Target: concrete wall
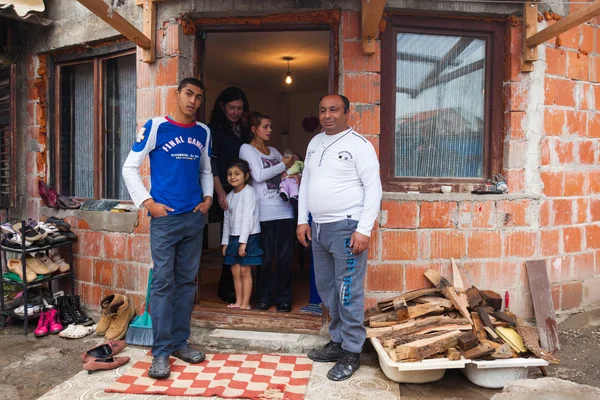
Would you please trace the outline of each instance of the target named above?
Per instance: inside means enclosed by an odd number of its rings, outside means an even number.
[[[524,263],[529,259],[546,259],[556,310],[569,313],[600,303],[600,185],[600,116],[596,112],[600,91],[600,26],[596,19],[561,36],[562,45],[558,48],[554,40],[540,47],[540,58],[532,74],[520,74],[521,26],[507,24],[504,90],[505,116],[503,173],[507,176],[511,195],[498,197],[478,197],[468,194],[449,195],[385,193],[380,216],[372,237],[366,285],[367,305],[401,292],[426,285],[422,272],[431,267],[449,276],[450,257],[456,258],[466,284],[473,284],[482,289],[511,290],[512,310],[524,317],[533,316]],[[159,4],[157,63],[150,65],[139,62],[138,69],[137,121],[139,126],[150,116],[169,114],[174,110],[173,92],[179,79],[192,73],[194,64],[194,37],[184,35],[177,19],[180,12],[189,11],[201,16],[262,14],[342,7],[339,46],[339,91],[351,99],[352,125],[369,139],[379,152],[380,114],[380,48],[374,56],[364,56],[360,49],[360,1],[268,1],[169,2]],[[116,292],[127,292],[140,309],[142,301],[146,274],[151,263],[147,216],[139,211],[137,226],[115,232],[93,227],[82,213],[66,216],[79,235],[77,247],[77,289],[90,306],[98,306],[103,295]],[[25,100],[20,115],[25,141],[19,145],[28,161],[20,163],[25,180],[20,187],[28,205],[20,210],[21,215],[38,216],[40,211],[36,185],[47,169],[44,98],[34,85],[45,77],[45,58],[34,52],[27,57],[22,76],[26,76],[21,92]],[[430,6],[429,12],[455,15],[470,12],[492,15],[519,13],[521,5],[389,0],[390,10],[422,9]],[[86,18],[70,21],[85,25],[90,31],[78,38],[55,29],[43,46],[47,49],[82,43],[81,37],[98,39],[112,35]],[[149,170],[146,165],[141,173],[147,182]]]

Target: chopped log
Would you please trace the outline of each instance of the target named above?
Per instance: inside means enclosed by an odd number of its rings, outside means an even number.
[[[456,325],[460,324],[466,327],[470,326],[469,322],[464,319],[452,319],[440,316],[428,317],[421,320],[411,321],[400,327],[400,325],[392,332],[381,337],[381,341],[385,347],[394,347],[397,340],[409,335],[415,334],[422,330],[436,326],[442,326],[451,324]]]
[[[458,268],[454,259],[452,257],[451,261],[453,276],[453,285],[457,292],[457,293],[461,293],[464,292],[464,284]]]
[[[497,293],[493,291],[489,290],[482,290],[484,291],[480,291],[480,293],[484,300],[485,300],[485,305],[493,307],[494,310],[501,310],[502,304],[502,297]]]
[[[479,291],[476,287],[472,286],[471,288],[467,289],[465,293],[467,297],[469,308],[473,309],[479,305],[484,301]]]
[[[394,308],[394,302],[397,302],[398,306],[401,304],[400,300],[408,301],[425,295],[429,295],[440,292],[440,290],[436,288],[424,288],[406,292],[398,296],[391,298],[378,302],[378,306],[382,312],[388,311]]]
[[[459,350],[454,347],[452,347],[448,349],[446,353],[446,358],[447,356],[448,360],[453,361],[460,360],[461,356],[461,354]]]
[[[507,323],[508,325],[513,327],[516,326],[516,322],[514,318],[508,315],[501,311],[495,311],[491,314],[498,320]]]
[[[426,339],[437,336],[440,334],[433,332],[435,333],[421,334],[415,334],[405,335],[399,338],[395,339],[395,341],[387,340],[387,344],[382,342],[382,346],[387,349],[395,351],[395,347],[401,345],[413,342],[419,340]],[[381,339],[380,340],[381,343]]]
[[[484,357],[494,353],[495,350],[493,346],[492,346],[488,343],[483,343],[463,353],[463,356],[468,359],[475,359]]]
[[[453,306],[449,299],[435,296],[423,296],[413,300],[414,302],[423,304],[428,303],[434,303],[438,304],[444,308],[444,310],[449,311],[455,308]]]
[[[367,321],[368,321],[370,317],[381,313],[382,312],[379,306],[375,306],[365,310],[364,316],[364,320]]]
[[[441,283],[442,277],[438,272],[431,269],[428,269],[428,270],[424,272],[425,277],[435,286],[439,288]]]
[[[487,334],[480,319],[478,314],[474,312],[471,315],[473,323],[473,332],[477,337],[480,341],[487,338]]]
[[[408,307],[405,302],[405,304],[397,309],[394,305],[394,309],[396,310],[396,319],[399,323],[400,322],[410,319],[410,315],[409,312]]]
[[[512,358],[513,354],[513,351],[508,343],[504,343],[500,348],[496,349],[494,353],[492,353],[491,357],[495,359],[505,359]]]
[[[471,332],[467,333],[463,333],[459,338],[458,336],[457,342],[460,349],[460,350],[464,352],[471,349],[475,347],[479,344],[479,341],[476,335]]]
[[[414,333],[418,334],[422,334],[431,332],[450,331],[456,330],[469,331],[472,329],[472,326],[465,320],[468,323],[461,325],[457,324],[453,324],[437,326],[432,326],[424,328]]]
[[[516,325],[518,333],[522,337],[525,347],[537,357],[545,360],[554,365],[559,364],[560,360],[556,356],[541,349],[539,345],[539,334],[536,327],[532,326],[520,318],[516,318]]]
[[[474,310],[479,314],[480,319],[484,326],[493,330],[494,326],[490,319],[489,315],[488,314],[483,307],[478,307]]]
[[[442,292],[446,298],[448,298],[459,312],[472,323],[470,315],[467,309],[468,305],[467,297],[463,294],[459,296],[455,290],[452,286],[447,286],[442,289]]]
[[[396,347],[396,353],[399,359],[423,359],[431,356],[437,353],[444,352],[449,348],[457,346],[457,338],[461,335],[461,331],[456,330],[436,337],[421,340],[399,346]]]
[[[376,322],[370,322],[369,324],[370,328],[379,328],[392,327],[397,324],[398,324],[398,321],[383,321],[379,322],[375,321]]]
[[[374,322],[379,322],[396,321],[396,312],[394,311],[391,311],[372,316],[369,319],[369,323],[372,327],[371,323]]]
[[[502,339],[497,335],[494,328],[490,328],[486,326],[484,328],[487,333],[489,338],[493,341],[497,343],[503,344],[504,343]]]
[[[412,319],[435,312],[439,313],[443,313],[444,309],[440,305],[432,303],[428,303],[422,304],[416,306],[412,306],[408,307],[404,310],[397,310],[397,321],[401,322],[408,319]]]

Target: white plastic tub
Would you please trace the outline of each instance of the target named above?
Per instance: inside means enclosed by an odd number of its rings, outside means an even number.
[[[510,359],[501,359],[490,361],[468,361],[466,367],[463,372],[469,381],[481,387],[498,389],[503,387],[510,382],[519,379],[526,379],[528,376],[528,367],[548,366],[548,362],[542,359],[536,358],[512,358]]]
[[[446,358],[428,359],[417,362],[411,362],[403,363],[393,362],[377,338],[370,338],[371,341],[378,354],[379,363],[384,373],[390,380],[401,383],[427,383],[436,381],[442,379],[445,373],[446,369],[462,369],[470,361],[461,357],[461,360],[451,361]]]

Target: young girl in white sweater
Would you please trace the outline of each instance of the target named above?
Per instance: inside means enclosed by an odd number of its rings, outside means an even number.
[[[227,172],[227,180],[234,189],[227,196],[228,209],[225,211],[222,238],[222,250],[224,258],[224,264],[231,265],[236,297],[236,302],[228,305],[229,308],[251,309],[249,303],[253,285],[251,271],[251,265],[262,265],[262,252],[259,243],[260,224],[259,220],[258,201],[254,189],[246,183],[250,177],[250,171],[248,162],[240,159],[233,162]]]

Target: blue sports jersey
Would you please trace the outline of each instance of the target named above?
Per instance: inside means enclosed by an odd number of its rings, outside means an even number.
[[[209,187],[203,192],[201,183],[201,173],[203,178],[207,172],[211,174],[210,165],[211,137],[209,128],[204,124],[197,122],[190,124],[180,124],[167,117],[158,117],[150,120],[141,128],[123,169],[127,185],[132,198],[138,207],[150,196],[157,202],[175,209],[168,214],[179,214],[192,211],[203,199],[207,195],[212,196],[212,174],[209,185],[206,179],[202,179],[202,183]],[[135,187],[135,182],[128,182],[127,176],[127,168],[134,167],[138,170],[147,154],[149,156],[150,166],[151,189],[149,193],[143,188]]]

